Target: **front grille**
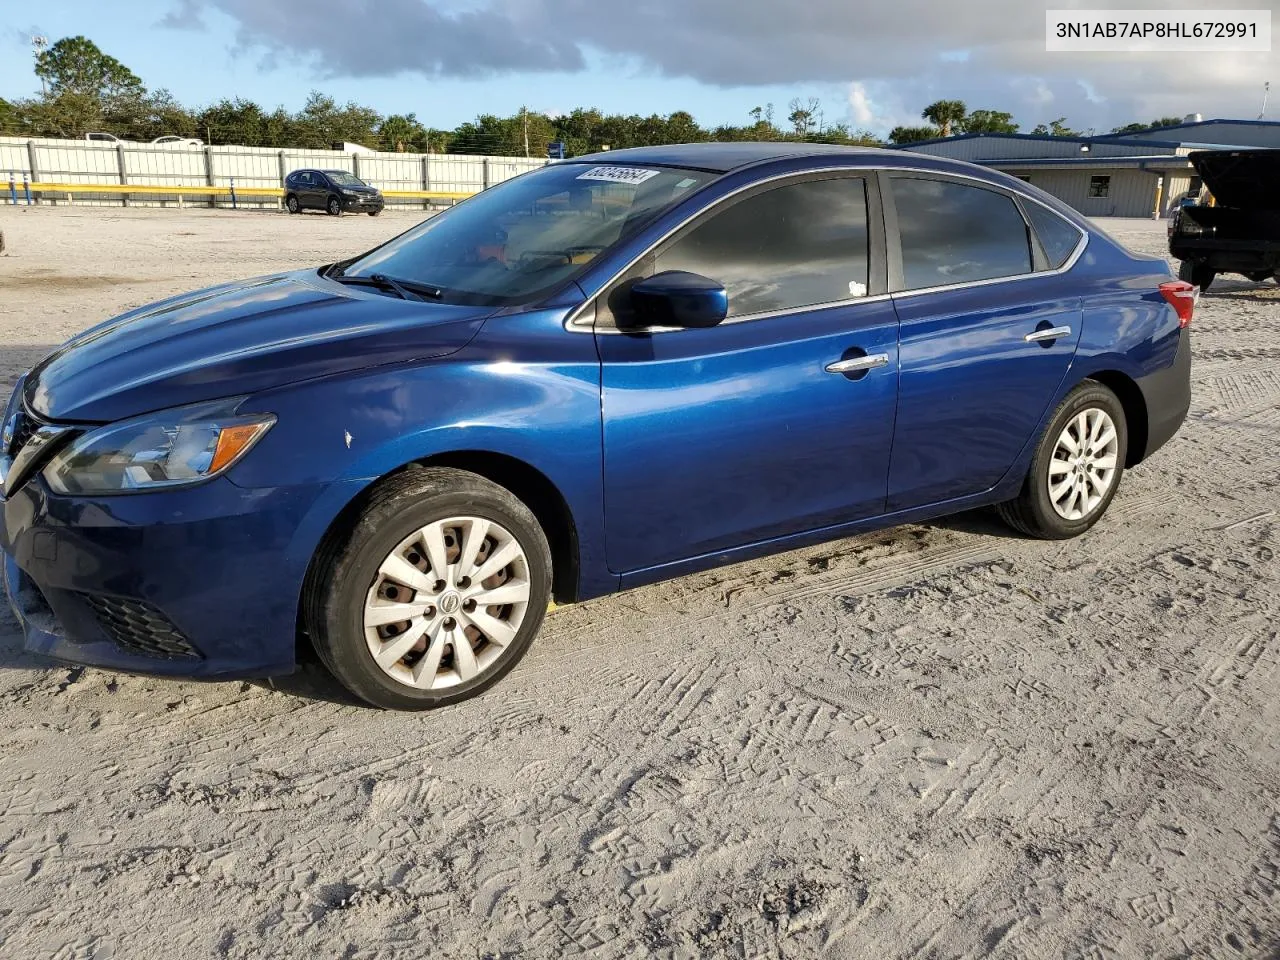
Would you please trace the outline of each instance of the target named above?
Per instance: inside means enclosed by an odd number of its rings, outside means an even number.
[[[143,601],[85,594],[84,598],[93,610],[102,629],[125,651],[152,657],[167,658],[203,659],[202,654],[191,644],[162,612],[152,605]]]
[[[13,438],[7,452],[14,457],[22,449],[42,423],[20,408],[16,415]]]

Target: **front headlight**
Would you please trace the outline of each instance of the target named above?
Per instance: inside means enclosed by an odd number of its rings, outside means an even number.
[[[44,478],[54,492],[74,495],[130,493],[197,483],[225,471],[245,455],[275,422],[275,416],[259,414],[237,417],[225,402],[161,412],[102,427],[85,433],[52,458],[43,471]]]

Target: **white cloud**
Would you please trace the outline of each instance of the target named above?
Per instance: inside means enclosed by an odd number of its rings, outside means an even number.
[[[859,83],[849,90],[849,107],[855,123],[890,122],[885,104],[911,104],[910,114],[937,98],[964,99],[971,108],[1011,109],[1025,129],[1048,118],[1049,109],[1078,126],[1105,128],[1130,121],[1198,111],[1210,116],[1256,116],[1263,81],[1280,73],[1275,53],[1197,55],[1046,53],[1044,8],[1018,0],[968,0],[960,16],[950,0],[897,0],[883,4],[857,4],[842,0],[809,0],[788,5],[769,0],[657,0],[623,4],[581,0],[280,0],[174,0],[173,22],[189,21],[199,8],[218,8],[238,23],[241,44],[307,63],[330,76],[368,77],[413,74],[462,78],[536,72],[570,74],[585,71],[589,59],[634,66],[640,71],[722,87]],[[349,22],[358,8],[360,23],[376,25],[377,42],[356,42],[332,24]],[[1195,8],[1206,0],[1164,0],[1167,8]],[[1008,89],[1016,81],[1027,90],[1011,102]],[[1280,0],[1254,4],[1280,10]]]
[[[859,128],[873,127],[876,118],[874,110],[866,89],[865,85],[860,82],[855,82],[850,85],[848,96],[850,115],[854,125]]]

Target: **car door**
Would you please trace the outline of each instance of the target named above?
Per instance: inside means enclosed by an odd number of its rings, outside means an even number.
[[[607,559],[611,569],[626,574],[769,539],[876,515],[883,511],[897,388],[897,320],[884,288],[883,225],[875,180],[829,173],[799,177],[745,191],[702,213],[630,271],[598,300],[596,334],[601,361]],[[667,270],[686,270],[719,280],[729,292],[729,317],[713,329],[619,331],[629,281]]]
[[[912,173],[884,175],[890,284],[900,325],[900,390],[887,502],[889,512],[980,494],[1004,477],[1034,432],[1069,368],[1081,333],[1082,300],[1062,272],[1084,246],[1084,232],[1053,214],[1077,236],[1057,263],[1051,263],[1024,214],[1024,202],[1011,193],[979,181]]]
[[[309,197],[308,206],[317,209],[325,209],[328,199],[329,187],[327,179],[321,171],[311,171],[310,178]]]
[[[312,199],[311,194],[313,189],[313,185],[311,177],[311,172],[303,170],[296,173],[295,192],[301,209],[306,209],[312,206]]]

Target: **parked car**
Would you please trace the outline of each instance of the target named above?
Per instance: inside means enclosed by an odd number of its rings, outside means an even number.
[[[288,212],[297,214],[307,209],[325,210],[330,215],[339,216],[344,210],[376,216],[383,210],[385,203],[382,193],[347,171],[306,169],[292,172],[285,179],[285,201]]]
[[[1181,261],[1178,277],[1206,291],[1219,273],[1233,272],[1259,282],[1280,274],[1280,149],[1200,151],[1187,155],[1215,201],[1213,205],[1183,205],[1174,214],[1169,227],[1170,255]]]
[[[1125,472],[1171,439],[1189,408],[1192,286],[1172,278],[1164,261],[1131,253],[1044,192],[993,170],[920,154],[781,143],[636,148],[564,161],[497,185],[369,252],[336,263],[213,287],[133,310],[73,338],[35,366],[15,387],[4,424],[4,580],[31,650],[78,663],[171,676],[260,676],[292,671],[300,633],[355,695],[384,708],[425,708],[480,694],[514,667],[538,633],[549,603],[582,600],[746,558],[991,504],[1024,535],[1064,539],[1084,533],[1106,512]]]
[[[167,135],[153,139],[152,144],[173,144],[192,147],[204,147],[203,141],[196,138],[173,135]]]
[[[85,134],[85,141],[116,143],[127,142],[112,134],[104,132],[89,132]]]

